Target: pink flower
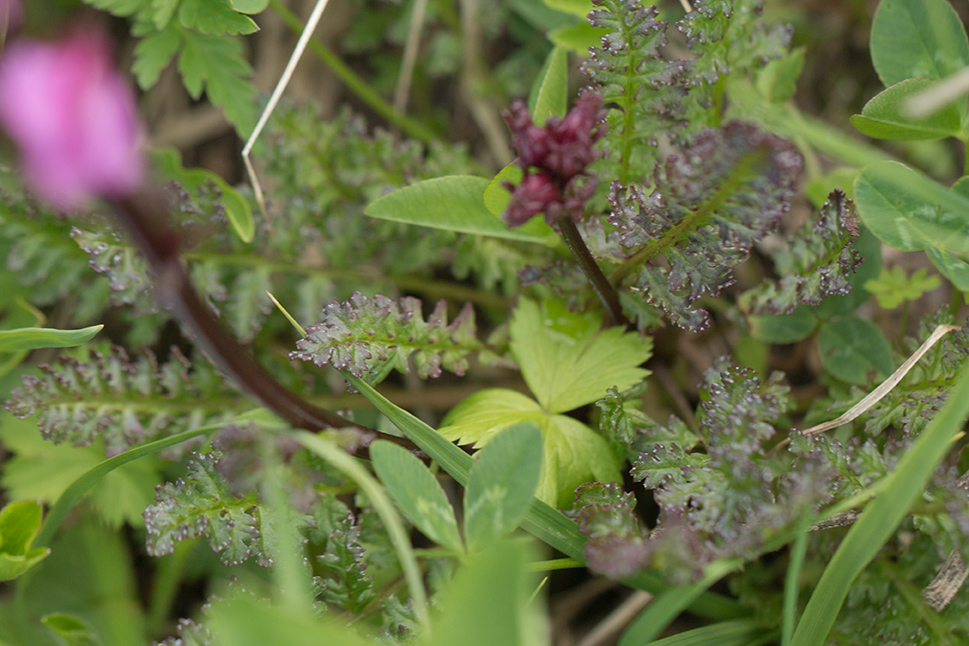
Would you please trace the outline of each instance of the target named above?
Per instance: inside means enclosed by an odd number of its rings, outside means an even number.
[[[32,187],[57,206],[64,209],[76,208],[92,195],[121,196],[134,191],[142,182],[145,164],[139,144],[140,132],[133,93],[112,66],[106,38],[96,33],[78,31],[61,43],[45,43],[23,40],[10,45],[0,61],[0,123],[21,149],[24,172]]]

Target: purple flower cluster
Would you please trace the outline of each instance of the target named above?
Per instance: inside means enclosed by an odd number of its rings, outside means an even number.
[[[515,102],[505,116],[512,133],[514,146],[519,152],[518,162],[524,171],[524,178],[518,186],[506,185],[513,193],[510,205],[503,216],[510,226],[519,226],[538,213],[544,213],[547,222],[551,224],[564,215],[576,221],[580,218],[585,204],[595,191],[597,181],[586,169],[598,157],[592,146],[604,135],[604,114],[601,95],[586,90],[577,99],[573,108],[564,118],[550,117],[543,128],[538,126],[531,119],[527,106],[521,101]]]

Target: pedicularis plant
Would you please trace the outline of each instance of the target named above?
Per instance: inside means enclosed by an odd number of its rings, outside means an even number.
[[[91,10],[55,35],[49,25],[68,19],[64,3],[0,1],[0,116],[11,164],[0,167],[0,389],[6,401],[0,436],[0,645],[18,645],[551,644],[571,621],[550,622],[537,572],[573,569],[552,579],[553,604],[589,572],[651,594],[640,610],[597,608],[603,636],[621,644],[957,644],[969,639],[969,501],[962,429],[969,410],[969,335],[956,323],[969,282],[969,183],[936,165],[900,162],[949,156],[948,139],[969,140],[965,71],[969,66],[969,38],[947,0],[882,0],[870,22],[872,63],[884,88],[850,122],[864,136],[902,142],[886,149],[797,109],[795,82],[813,51],[791,47],[793,30],[772,16],[800,17],[796,6],[766,14],[757,0],[700,0],[654,7],[632,0],[373,4],[359,7],[339,52],[316,41],[313,50],[388,131],[343,108],[326,117],[312,103],[276,103],[253,155],[267,198],[203,169],[186,169],[175,150],[147,149],[132,90],[112,62],[103,16]],[[84,0],[133,36],[132,76],[147,93],[172,63],[189,95],[219,107],[240,136],[249,137],[260,113],[241,36],[266,18],[300,29],[299,20],[278,0]],[[409,115],[387,102],[403,43],[420,48]],[[907,253],[918,271],[881,267],[884,245]],[[471,147],[458,142],[453,120],[481,127]],[[950,302],[933,311],[922,297],[945,284]],[[502,42],[504,58],[486,57],[481,42]],[[448,105],[433,102],[442,91],[459,97]]]

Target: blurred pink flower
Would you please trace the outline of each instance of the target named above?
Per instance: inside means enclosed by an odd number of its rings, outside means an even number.
[[[20,0],[0,0],[0,28],[5,28],[8,30],[16,29],[22,23],[23,17],[23,8]]]
[[[106,39],[98,33],[78,31],[62,42],[49,43],[21,40],[10,45],[0,60],[0,124],[20,147],[25,175],[34,189],[57,206],[64,209],[76,208],[92,195],[119,196],[135,191],[142,182],[145,164],[140,145],[140,132],[134,96],[130,88],[113,68]]]

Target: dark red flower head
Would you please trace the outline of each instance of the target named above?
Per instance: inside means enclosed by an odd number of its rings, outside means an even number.
[[[518,163],[524,170],[523,180],[514,190],[511,203],[503,216],[510,226],[518,226],[542,211],[550,224],[561,215],[567,215],[575,220],[580,219],[585,202],[594,191],[595,181],[587,171],[587,167],[598,157],[592,146],[604,135],[604,114],[601,95],[585,90],[576,101],[574,106],[564,118],[550,117],[542,128],[534,124],[524,103],[517,100],[504,115],[512,132],[512,143],[519,153]]]

